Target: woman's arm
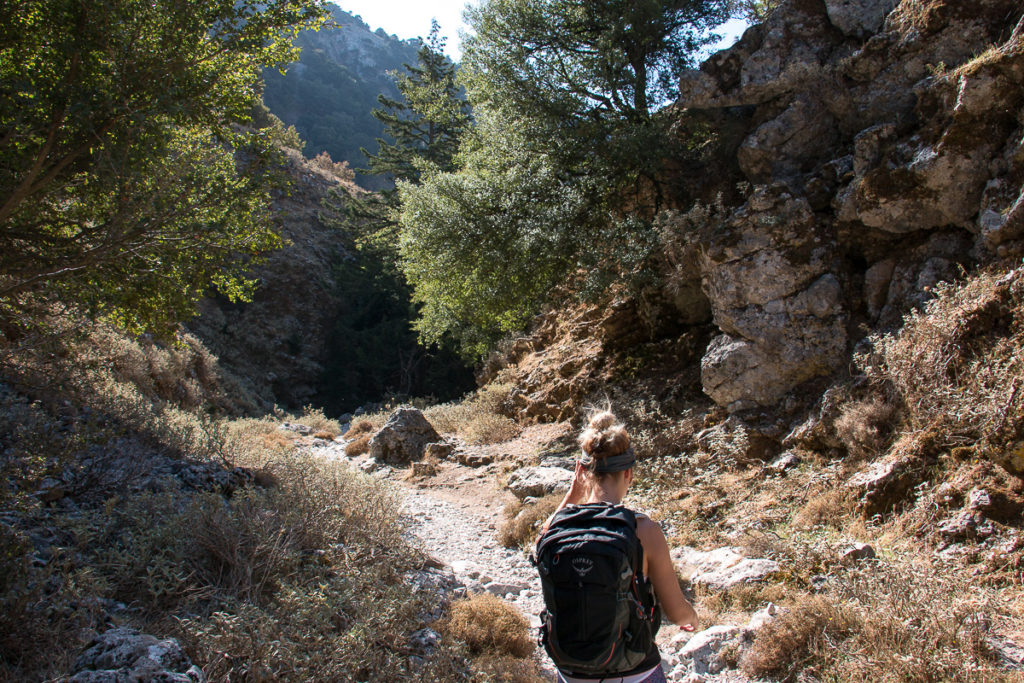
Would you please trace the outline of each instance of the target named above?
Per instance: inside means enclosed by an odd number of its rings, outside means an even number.
[[[691,631],[696,629],[698,622],[696,611],[683,595],[678,582],[665,537],[660,527],[645,515],[637,515],[637,534],[640,539],[647,558],[647,573],[665,615],[673,622],[685,630]]]

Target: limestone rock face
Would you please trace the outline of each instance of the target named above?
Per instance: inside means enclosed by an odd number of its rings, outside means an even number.
[[[750,185],[739,200],[692,232],[686,247],[701,254],[696,266],[717,327],[700,363],[704,393],[731,412],[772,406],[809,380],[834,375],[849,359],[851,322],[864,321],[878,330],[898,326],[909,311],[931,299],[937,283],[955,278],[960,267],[981,252],[1011,249],[1024,238],[1024,196],[1019,179],[1024,156],[1019,113],[1024,105],[1024,54],[1020,4],[1011,0],[980,0],[963,12],[942,3],[901,0],[784,0],[764,24],[750,28],[732,48],[716,54],[680,79],[680,116],[746,116],[729,146],[739,173]],[[722,179],[716,187],[724,194],[736,194]]]
[[[526,467],[513,472],[508,481],[508,489],[520,499],[528,497],[538,497],[562,490],[568,490],[572,475],[560,467]]]
[[[772,404],[804,380],[831,373],[843,360],[847,348],[846,315],[841,284],[828,269],[832,255],[826,232],[819,226],[807,201],[764,188],[756,193],[743,208],[734,213],[728,225],[706,249],[703,267],[705,291],[710,301],[715,322],[723,334],[713,339],[700,365],[705,392],[720,405],[736,409]]]
[[[163,681],[167,683],[203,683],[207,680],[201,669],[193,665],[176,640],[172,639],[161,640],[128,628],[115,628],[96,636],[90,646],[75,662],[69,683],[120,683],[124,681]]]
[[[898,0],[824,0],[830,22],[845,35],[855,37],[863,37],[876,33],[881,27],[885,18],[898,2]]]
[[[427,445],[443,441],[440,436],[419,410],[412,408],[400,408],[393,413],[382,428],[369,441],[369,455],[371,459],[381,463],[392,464],[405,464],[422,458]]]

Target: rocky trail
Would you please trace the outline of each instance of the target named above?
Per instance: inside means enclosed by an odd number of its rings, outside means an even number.
[[[548,425],[530,428],[512,442],[478,447],[459,446],[457,454],[423,469],[394,468],[377,464],[365,454],[353,457],[345,456],[343,438],[325,447],[327,457],[347,460],[350,464],[396,486],[401,495],[401,518],[406,526],[410,541],[443,566],[454,597],[487,591],[507,601],[520,610],[534,629],[538,626],[543,603],[538,575],[523,550],[504,548],[497,537],[505,505],[516,498],[505,485],[509,472],[522,468],[543,444],[565,433],[566,425]],[[670,623],[664,623],[657,636],[668,680],[692,683],[737,683],[750,680],[735,671],[724,670],[717,662],[717,652],[736,639],[748,639],[752,630],[772,616],[768,613],[756,615],[748,626],[714,626],[696,634],[685,632]],[[545,678],[557,681],[556,671],[542,649],[534,655]],[[717,558],[711,557],[709,562],[699,557],[702,569],[712,576]],[[565,468],[565,484],[569,483],[570,471]]]

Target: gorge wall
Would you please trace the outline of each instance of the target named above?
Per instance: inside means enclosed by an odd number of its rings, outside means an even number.
[[[559,331],[549,315],[484,373],[485,380],[505,364],[525,389],[513,398],[520,416],[532,420],[568,417],[609,377],[607,358],[640,339],[652,318],[689,340],[679,357],[699,356],[701,389],[729,413],[772,407],[791,413],[820,395],[830,380],[847,372],[853,348],[867,344],[870,334],[899,326],[905,314],[931,297],[937,284],[994,259],[1018,259],[1024,250],[1024,8],[1015,0],[984,0],[968,3],[945,0],[785,0],[764,24],[751,27],[733,47],[714,55],[682,78],[681,96],[671,111],[680,132],[694,121],[710,122],[717,136],[706,168],[679,169],[686,196],[703,198],[703,203],[686,201],[658,217],[665,285],[654,303],[623,299],[613,311],[594,312]]]

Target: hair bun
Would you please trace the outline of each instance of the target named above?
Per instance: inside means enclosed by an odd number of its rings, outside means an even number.
[[[587,427],[579,437],[579,443],[583,451],[594,458],[601,458],[610,457],[624,452],[629,448],[630,439],[624,427],[618,421],[614,414],[607,410],[599,412],[592,416]]]
[[[609,411],[603,411],[596,414],[589,420],[589,428],[598,431],[606,429],[614,425],[617,421],[615,415]]]

